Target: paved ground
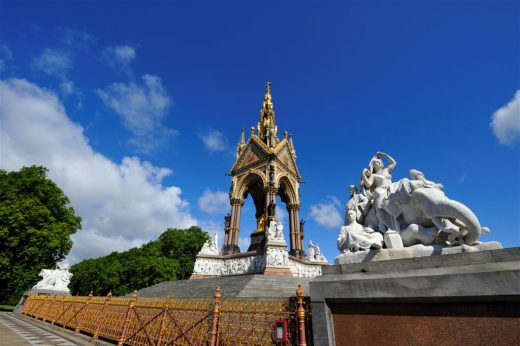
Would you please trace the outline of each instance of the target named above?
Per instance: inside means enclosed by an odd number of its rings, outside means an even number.
[[[7,313],[0,313],[0,346],[20,346],[29,345],[52,346],[72,346],[76,345],[60,337],[26,322],[20,320]]]

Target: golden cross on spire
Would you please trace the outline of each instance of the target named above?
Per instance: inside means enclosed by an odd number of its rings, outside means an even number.
[[[271,82],[267,82],[266,87],[265,95],[263,105],[263,110],[272,110],[273,106],[271,98],[270,88],[271,86]]]

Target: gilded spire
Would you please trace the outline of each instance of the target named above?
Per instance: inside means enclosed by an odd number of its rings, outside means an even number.
[[[275,113],[273,108],[273,104],[271,94],[271,81],[266,84],[265,94],[260,116],[260,120],[258,124],[258,136],[269,146],[274,146],[278,141],[276,135],[277,131],[277,127],[275,121]]]
[[[273,109],[273,105],[272,101],[270,88],[271,86],[271,82],[267,82],[266,86],[265,95],[263,103],[262,113],[268,111],[272,111]]]

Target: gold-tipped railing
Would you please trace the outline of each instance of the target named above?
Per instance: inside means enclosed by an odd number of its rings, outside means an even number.
[[[25,302],[21,314],[73,330],[77,333],[89,334],[93,339],[101,339],[123,345],[269,345],[312,345],[309,303],[304,300],[304,292],[299,285],[295,297],[288,300],[266,301],[252,300],[222,299],[220,289],[216,289],[213,299],[181,299],[169,297],[162,299],[138,298],[136,292],[130,297],[113,297],[110,292],[106,297],[82,296],[29,296]]]

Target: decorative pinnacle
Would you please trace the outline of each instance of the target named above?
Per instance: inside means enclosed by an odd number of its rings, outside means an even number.
[[[270,147],[275,146],[278,141],[276,134],[277,130],[275,119],[275,113],[273,108],[273,104],[271,96],[271,82],[267,82],[266,86],[264,100],[262,106],[260,114],[260,119],[257,126],[258,130],[258,137],[266,144]]]
[[[241,132],[240,145],[246,144],[245,143],[244,128],[242,128]]]
[[[268,110],[270,110],[269,111],[273,109],[273,105],[272,101],[270,88],[271,86],[271,82],[267,82],[266,87],[264,100],[263,105],[263,111]]]

